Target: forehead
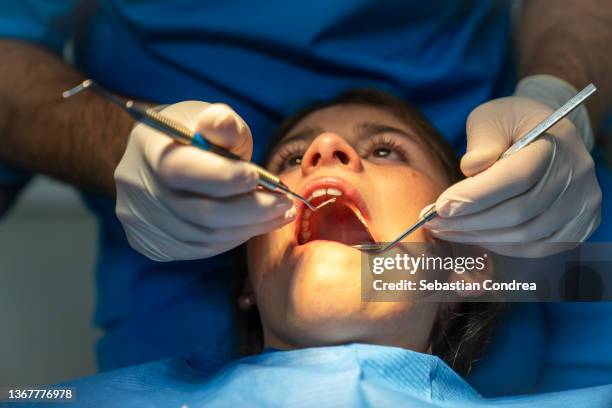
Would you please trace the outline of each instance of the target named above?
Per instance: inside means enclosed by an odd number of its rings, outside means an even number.
[[[375,122],[390,126],[407,131],[411,130],[407,124],[383,108],[374,106],[355,104],[342,104],[323,108],[308,114],[293,126],[287,133],[285,137],[305,129],[316,127],[321,128],[326,131],[332,131],[341,134],[350,134],[356,126],[353,125],[363,122]]]

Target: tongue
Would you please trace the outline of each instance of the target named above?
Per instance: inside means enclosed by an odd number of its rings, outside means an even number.
[[[341,203],[335,203],[326,206],[313,213],[310,218],[310,227],[311,235],[308,241],[321,240],[335,241],[349,245],[353,245],[368,242],[375,242],[366,228],[357,217],[351,208]]]

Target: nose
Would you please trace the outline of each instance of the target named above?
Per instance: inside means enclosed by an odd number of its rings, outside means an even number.
[[[357,171],[361,171],[362,165],[360,156],[346,140],[337,134],[332,132],[325,132],[318,136],[311,144],[305,153],[303,157],[301,165],[303,174],[308,175],[320,168],[326,166],[342,166],[348,170]]]

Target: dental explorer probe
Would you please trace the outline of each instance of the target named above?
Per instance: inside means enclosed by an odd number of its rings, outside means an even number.
[[[310,210],[315,211],[320,208],[335,201],[336,198],[329,199],[315,207],[305,198],[294,192],[275,175],[255,164],[245,160],[231,152],[206,140],[200,132],[193,132],[185,126],[161,114],[154,109],[142,104],[121,98],[109,92],[89,78],[77,86],[62,93],[62,97],[66,99],[83,91],[90,88],[106,99],[116,104],[126,111],[135,119],[171,137],[182,144],[191,145],[206,151],[215,153],[230,159],[242,161],[248,164],[258,175],[258,184],[271,191],[285,193],[304,203]]]
[[[575,109],[598,89],[591,83],[570,99],[567,102],[518,140],[500,156],[499,160],[504,159],[519,151],[537,139],[553,126]],[[433,205],[428,211],[404,232],[394,240],[386,244],[380,243],[368,243],[353,245],[352,247],[362,251],[374,253],[382,253],[397,245],[403,239],[432,219],[438,215]]]

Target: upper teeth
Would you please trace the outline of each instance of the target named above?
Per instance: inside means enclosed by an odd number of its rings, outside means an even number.
[[[342,192],[340,190],[333,188],[323,188],[313,191],[311,194],[306,200],[310,201],[315,198],[327,195],[332,196],[342,196]]]

